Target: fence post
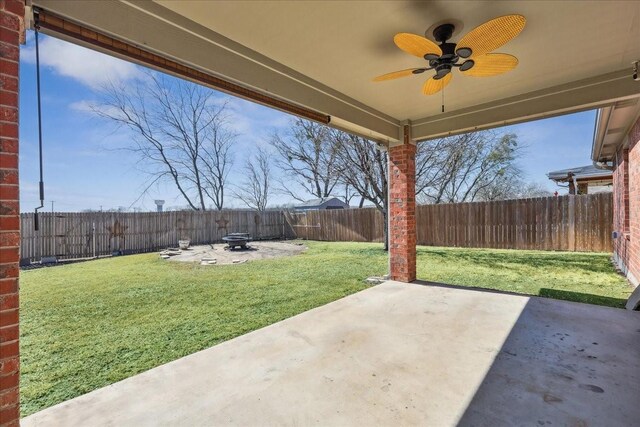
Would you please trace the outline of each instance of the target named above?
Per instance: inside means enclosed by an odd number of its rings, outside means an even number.
[[[568,206],[568,218],[569,222],[568,227],[568,251],[575,251],[576,236],[575,209],[575,195],[569,195]]]

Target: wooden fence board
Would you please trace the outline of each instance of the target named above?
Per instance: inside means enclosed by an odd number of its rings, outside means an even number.
[[[32,213],[21,214],[21,257],[24,262],[38,260],[45,256],[56,256],[60,259],[92,257],[94,244],[96,256],[106,255],[119,250],[127,253],[146,252],[177,245],[178,238],[190,238],[193,244],[219,243],[222,237],[231,232],[248,232],[256,239],[287,238],[300,238],[312,240],[376,242],[383,242],[383,215],[375,208],[296,212],[272,210],[259,213],[247,210],[134,213],[98,212],[84,213],[40,213],[40,230],[35,232]],[[417,206],[416,212],[417,240],[419,245],[551,250],[588,251],[609,252],[612,247],[613,202],[611,192],[591,195],[567,196],[487,202]]]
[[[519,249],[610,252],[612,247],[613,202],[611,192],[599,194],[537,198],[489,202],[430,205],[418,206],[416,211],[417,241],[419,245]],[[382,215],[374,208],[344,210],[296,212],[286,215],[291,227],[299,238],[312,240],[381,242],[383,238]]]
[[[228,210],[223,211],[194,211],[138,213],[97,212],[83,213],[39,213],[40,230],[34,231],[34,213],[21,213],[21,263],[40,260],[44,256],[55,256],[59,259],[85,258],[94,256],[94,243],[96,256],[107,255],[115,251],[133,253],[153,251],[163,248],[176,246],[180,238],[189,238],[193,244],[203,244],[221,242],[224,235],[233,232],[249,232],[254,239],[294,238],[296,233],[289,227],[282,211],[276,210],[259,213],[248,210]]]

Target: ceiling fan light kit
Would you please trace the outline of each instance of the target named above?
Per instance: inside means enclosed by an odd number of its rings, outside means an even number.
[[[389,80],[412,75],[421,74],[427,71],[434,70],[435,74],[425,82],[422,92],[426,95],[432,95],[442,90],[451,80],[452,76],[451,71],[456,67],[464,75],[479,77],[487,77],[501,74],[511,70],[517,66],[518,62],[517,58],[511,55],[492,52],[517,36],[527,23],[523,15],[508,15],[493,19],[477,27],[460,39],[458,43],[449,42],[455,30],[455,25],[448,23],[438,25],[433,31],[433,37],[437,44],[425,37],[409,33],[399,33],[395,35],[394,42],[398,48],[410,54],[428,61],[428,67],[415,68],[388,73],[374,78],[376,82]]]

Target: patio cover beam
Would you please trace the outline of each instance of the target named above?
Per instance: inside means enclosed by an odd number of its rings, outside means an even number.
[[[387,144],[397,142],[400,129],[399,121],[351,98],[265,56],[189,20],[153,2],[106,1],[44,0],[33,0],[33,6],[67,21],[153,54],[254,92],[331,117],[332,126]],[[104,48],[61,32],[56,32],[57,36],[97,50],[106,51]],[[130,60],[133,58],[111,50],[109,53]]]
[[[494,101],[420,119],[413,121],[413,138],[418,141],[483,129],[493,128],[506,125],[519,123],[602,107],[624,99],[628,99],[640,96],[640,84],[632,79],[630,70],[621,70],[603,75]]]
[[[36,10],[37,22],[39,30],[88,45],[117,56],[196,82],[240,97],[324,124],[329,124],[332,117],[246,88],[167,59],[113,38],[70,22],[44,11]]]

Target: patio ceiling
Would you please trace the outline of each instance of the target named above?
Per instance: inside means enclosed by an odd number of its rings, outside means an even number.
[[[413,138],[419,140],[442,135],[608,105],[616,101],[640,96],[640,84],[631,80],[631,62],[640,57],[640,2],[552,2],[536,1],[518,2],[442,1],[426,2],[404,1],[374,2],[287,2],[229,1],[211,2],[158,0],[144,2],[122,1],[113,2],[33,0],[34,5],[95,30],[243,86],[330,116],[332,125],[395,145],[399,140],[400,123],[411,120]],[[420,89],[426,75],[379,83],[370,81],[374,76],[400,69],[421,66],[424,62],[397,49],[391,40],[398,31],[424,34],[426,29],[439,22],[453,19],[463,24],[452,41],[489,19],[511,13],[523,14],[527,19],[527,26],[519,36],[498,50],[518,57],[521,64],[513,71],[501,76],[486,78],[463,77],[457,73],[445,93],[446,114],[440,112],[441,96],[423,96]]]

